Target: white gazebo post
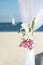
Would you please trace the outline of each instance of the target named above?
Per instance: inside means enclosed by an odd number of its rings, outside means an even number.
[[[25,24],[25,22],[29,24],[31,24],[32,18],[32,14],[31,16],[33,4],[33,0],[18,0],[20,11],[22,23],[23,21]],[[34,44],[33,42],[33,47],[30,51],[30,49],[27,49],[26,58],[26,60],[25,65],[35,65],[35,61],[34,48]]]

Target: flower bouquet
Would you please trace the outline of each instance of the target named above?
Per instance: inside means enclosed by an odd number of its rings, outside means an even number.
[[[33,45],[33,33],[34,25],[35,17],[32,21],[32,24],[31,25],[27,23],[23,23],[22,22],[21,27],[19,31],[20,32],[22,33],[21,43],[20,41],[19,47],[23,46],[21,47],[32,49]]]

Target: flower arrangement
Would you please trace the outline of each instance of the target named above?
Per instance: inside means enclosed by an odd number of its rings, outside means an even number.
[[[34,26],[35,22],[34,24],[35,19],[36,18],[34,18],[31,25],[30,25],[27,23],[22,23],[21,26],[20,30],[18,31],[22,33],[22,36],[21,41],[19,47],[23,46],[21,47],[32,49],[33,41],[33,30]]]

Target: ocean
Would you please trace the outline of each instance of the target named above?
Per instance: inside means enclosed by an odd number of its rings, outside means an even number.
[[[10,23],[0,23],[0,32],[18,32],[21,27],[21,23],[23,22],[20,22],[16,23],[18,24],[12,25],[12,23],[8,22]],[[43,32],[43,26],[40,27],[40,28],[35,31],[36,32]]]

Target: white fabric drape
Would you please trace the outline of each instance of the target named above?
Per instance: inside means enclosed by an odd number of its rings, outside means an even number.
[[[26,58],[26,60],[25,65],[35,65],[35,59],[34,48],[32,48],[32,50],[27,49]]]
[[[22,22],[26,22],[30,24],[32,16],[31,15],[31,8],[32,10],[31,5],[32,7],[31,3],[32,5],[32,0],[18,0],[20,11],[21,18]]]
[[[22,22],[26,22],[30,24],[31,24],[32,17],[31,12],[31,5],[32,7],[31,3],[32,5],[32,0],[18,0],[19,4],[20,11],[21,17]],[[25,65],[35,65],[35,58],[34,53],[34,49],[29,50],[28,48],[26,55],[26,60]]]
[[[35,22],[34,31],[41,27],[43,24],[43,8],[42,8],[38,11],[38,15],[37,13]]]
[[[26,22],[30,24],[31,24],[32,18],[33,18],[32,15],[33,2],[33,0],[18,0],[20,10],[21,18],[22,22]],[[27,50],[26,59],[25,65],[35,65],[35,59],[34,52],[34,48],[30,50],[29,49]],[[43,9],[41,9],[36,16],[35,24],[34,28],[34,32],[36,30],[43,25]]]
[[[33,2],[34,3],[33,1],[35,0],[18,0],[20,10],[20,14],[22,22],[26,22],[30,24],[31,24],[32,20],[33,17],[36,16],[35,24],[34,29],[34,31],[41,27],[43,24],[43,6],[42,8],[43,4],[41,7],[39,11],[37,12],[39,13],[35,13],[37,14],[33,16],[32,12],[34,8]]]

